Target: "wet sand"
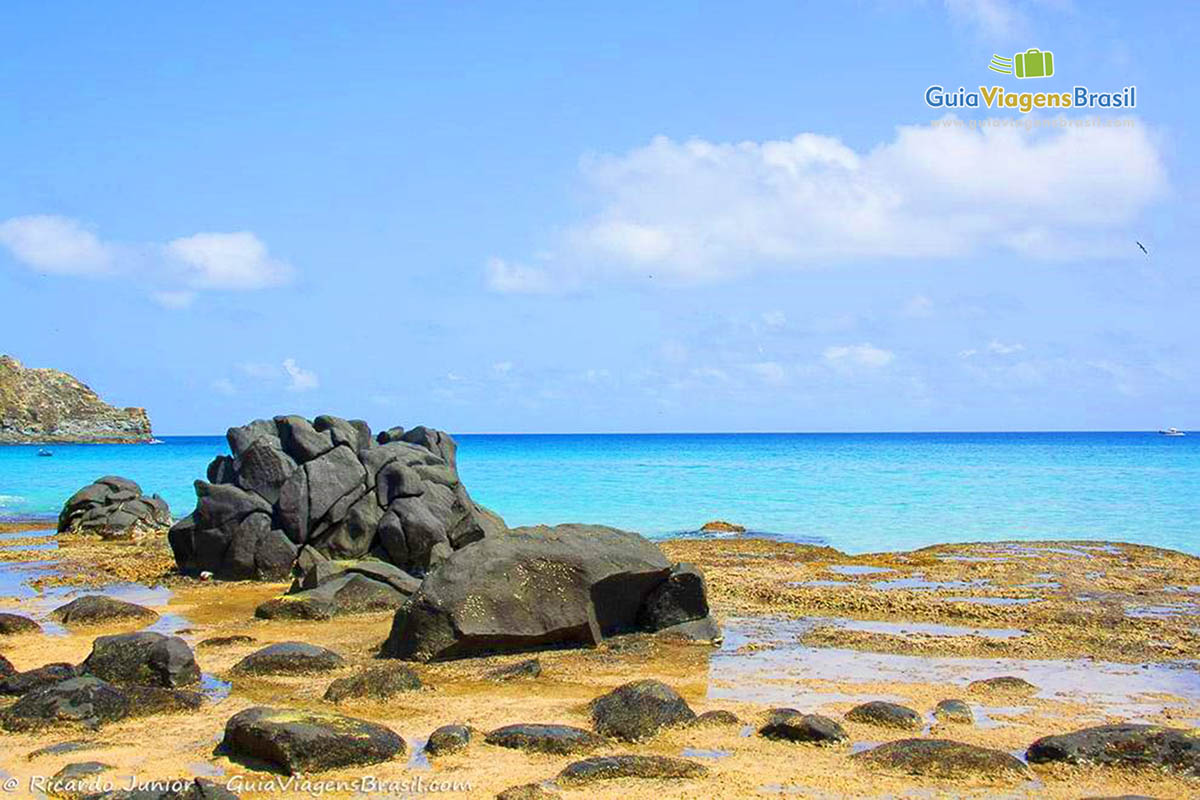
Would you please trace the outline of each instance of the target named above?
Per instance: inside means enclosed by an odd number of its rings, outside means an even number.
[[[881,698],[911,705],[928,718],[924,733],[1021,754],[1035,738],[1104,722],[1137,720],[1191,728],[1200,720],[1200,679],[1192,662],[1198,657],[1196,599],[1200,597],[1200,560],[1151,548],[1085,543],[947,545],[909,553],[848,557],[827,549],[734,537],[663,543],[671,558],[698,563],[707,575],[713,609],[725,626],[726,640],[719,649],[638,635],[613,638],[596,650],[542,652],[542,677],[498,685],[482,679],[487,670],[530,657],[523,655],[414,666],[427,688],[385,701],[349,701],[337,710],[389,725],[407,740],[410,756],[387,764],[322,773],[318,778],[470,782],[472,789],[443,795],[486,798],[509,786],[551,779],[572,757],[525,754],[476,742],[463,754],[427,760],[419,748],[432,729],[456,721],[484,731],[516,722],[554,722],[590,727],[587,701],[628,680],[657,677],[680,691],[697,712],[725,708],[738,714],[744,725],[670,730],[641,745],[613,745],[599,753],[633,752],[693,758],[712,771],[707,779],[681,782],[623,780],[560,792],[563,798],[888,797],[1077,797],[1132,794],[1171,798],[1200,796],[1200,780],[1157,773],[1081,767],[1033,767],[1034,780],[1014,783],[956,782],[873,773],[849,760],[851,752],[914,734],[845,721],[851,744],[826,748],[770,741],[753,734],[770,707],[787,706],[839,716],[858,702]],[[152,557],[123,569],[94,553],[121,543],[65,543],[52,557],[74,570],[91,559],[97,571],[60,581],[45,577],[41,594],[0,599],[0,608],[40,617],[81,589],[71,583],[130,581],[163,584],[157,591],[127,584],[115,591],[164,613],[154,629],[177,632],[193,645],[214,636],[249,635],[255,642],[196,650],[211,700],[200,711],[123,722],[88,731],[6,734],[0,741],[0,767],[18,780],[52,774],[67,763],[96,760],[115,767],[102,777],[120,784],[132,773],[144,779],[194,775],[261,780],[270,776],[213,753],[228,716],[256,704],[330,710],[322,695],[329,682],[369,665],[390,624],[391,614],[368,614],[319,623],[254,620],[255,605],[284,591],[285,584],[203,583],[174,577]],[[237,660],[268,643],[297,639],[329,647],[346,656],[352,666],[312,678],[245,678],[227,672]],[[0,640],[0,649],[19,669],[86,658],[94,637],[114,629],[58,630]],[[1039,688],[1029,696],[968,692],[970,680],[1004,674],[1022,675]],[[931,710],[948,696],[967,699],[979,721],[973,726],[932,724]],[[74,739],[89,741],[89,750],[27,759],[38,747]],[[300,792],[242,791],[243,798],[306,796]]]

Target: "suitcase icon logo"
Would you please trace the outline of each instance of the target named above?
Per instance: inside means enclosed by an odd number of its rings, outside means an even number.
[[[1012,58],[994,55],[989,65],[989,69],[995,72],[1013,75],[1019,79],[1051,77],[1054,73],[1054,64],[1053,53],[1049,51],[1043,51],[1036,48],[1031,48],[1024,52],[1015,54]]]

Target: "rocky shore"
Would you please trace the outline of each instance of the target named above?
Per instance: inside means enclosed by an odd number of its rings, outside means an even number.
[[[62,371],[45,368],[28,368],[10,356],[0,354],[0,444],[49,443],[144,443],[152,440],[151,424],[144,408],[116,408],[106,403],[89,387],[74,377]]]

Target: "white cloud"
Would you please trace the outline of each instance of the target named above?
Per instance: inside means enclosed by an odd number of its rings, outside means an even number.
[[[191,304],[200,290],[254,290],[283,285],[292,278],[291,266],[269,255],[267,246],[252,232],[199,233],[163,244],[110,242],[103,240],[81,222],[67,217],[44,215],[16,217],[0,222],[0,242],[20,264],[39,271],[67,275],[93,275],[133,278],[150,287],[149,297],[165,308],[182,308]]]
[[[233,383],[227,378],[221,378],[213,381],[211,385],[212,389],[218,393],[223,395],[230,396],[236,394],[236,389]]]
[[[596,211],[567,228],[535,269],[494,258],[488,265],[488,284],[500,291],[550,291],[608,278],[641,279],[648,271],[668,282],[691,283],[731,278],[764,268],[796,269],[861,259],[959,258],[988,250],[1042,259],[1108,256],[1119,226],[1130,221],[1166,192],[1166,173],[1157,144],[1140,120],[1130,127],[961,127],[949,116],[936,125],[900,126],[893,140],[860,152],[832,137],[803,132],[790,140],[730,143],[658,138],[625,154],[591,156],[580,167]]]
[[[269,379],[278,377],[281,373],[279,367],[273,364],[253,362],[242,362],[236,366],[242,373],[250,377],[258,379]]]
[[[823,351],[823,357],[827,364],[840,368],[848,368],[859,367],[875,369],[886,366],[894,360],[894,352],[876,347],[868,343],[853,345],[831,346]]]
[[[489,287],[495,291],[502,293],[545,294],[556,290],[548,273],[544,270],[519,264],[514,264],[498,258],[493,258],[487,262],[487,282]]]
[[[783,383],[786,378],[786,370],[779,362],[770,361],[754,363],[749,365],[750,370],[767,384],[776,385]]]
[[[987,346],[988,352],[999,355],[1009,355],[1025,350],[1024,345],[1019,343],[1008,344],[992,339]]]
[[[787,320],[786,314],[780,310],[766,311],[761,315],[764,323],[767,327],[774,328],[782,327],[786,324]]]
[[[922,295],[915,295],[906,302],[902,310],[903,316],[914,318],[927,318],[932,316],[934,312],[934,304],[932,300],[926,296]]]
[[[180,265],[186,285],[200,289],[254,290],[285,284],[292,277],[289,265],[270,257],[266,245],[252,233],[244,231],[232,233],[200,233],[171,241],[164,248],[169,258]]]
[[[289,378],[288,389],[292,391],[309,391],[319,387],[319,380],[316,373],[300,367],[293,358],[285,358],[282,365]]]
[[[110,247],[101,242],[97,236],[77,221],[66,217],[47,215],[36,215],[10,218],[0,223],[0,243],[9,249],[14,258],[29,266],[41,271],[60,274],[77,275],[104,273],[111,268],[114,255]]]

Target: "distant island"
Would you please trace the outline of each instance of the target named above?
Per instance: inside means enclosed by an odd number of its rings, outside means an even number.
[[[152,441],[151,423],[144,408],[117,408],[106,403],[89,387],[71,375],[55,369],[24,367],[16,358],[0,354],[0,444],[49,443],[143,443]]]

